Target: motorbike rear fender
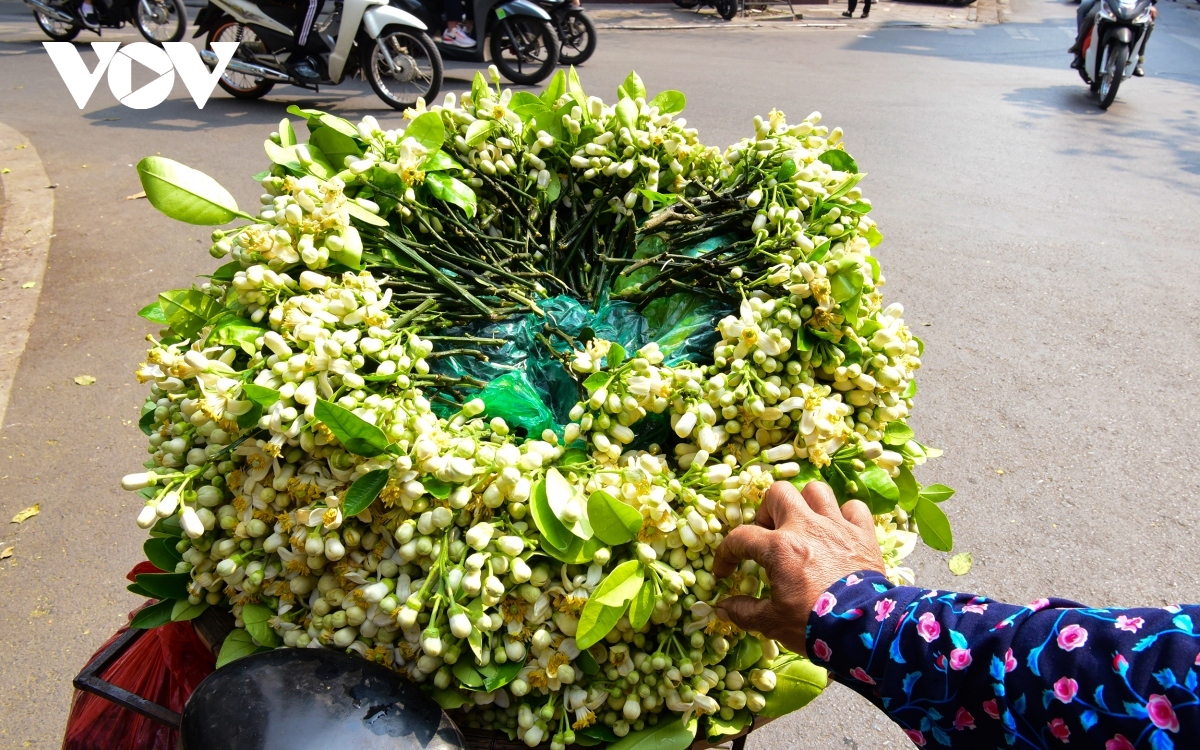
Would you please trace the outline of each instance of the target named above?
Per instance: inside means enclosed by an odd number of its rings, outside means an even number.
[[[363,28],[372,39],[377,38],[387,26],[396,25],[427,31],[429,27],[413,14],[407,11],[387,5],[377,5],[371,7],[364,13],[362,21]]]
[[[226,16],[223,10],[214,5],[209,4],[199,11],[194,22],[196,30],[192,38],[199,38],[206,35],[218,26]]]
[[[418,0],[389,0],[392,6],[410,13],[426,25],[427,29],[433,28],[435,24],[433,15],[428,7]]]
[[[496,7],[498,17],[502,12],[504,16],[511,15],[532,17],[545,21],[551,21],[550,15],[542,8],[529,0],[512,0]]]

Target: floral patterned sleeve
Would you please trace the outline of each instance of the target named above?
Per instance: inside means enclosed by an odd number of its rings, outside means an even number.
[[[837,582],[818,599],[808,624],[807,645],[810,658],[884,710],[918,746],[965,748],[1059,748],[1065,746],[1110,750],[1200,748],[1200,632],[1193,623],[1200,615],[1200,606],[1134,609],[1090,609],[1065,600],[1042,599],[1023,607],[995,602],[979,596],[894,586],[876,572],[859,572]]]

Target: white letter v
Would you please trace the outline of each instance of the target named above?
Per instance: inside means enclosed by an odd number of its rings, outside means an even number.
[[[74,44],[67,42],[43,42],[48,54],[79,108],[83,110],[104,72],[118,51],[119,42],[92,42],[91,46],[98,58],[98,63],[93,71],[88,71],[82,58]]]

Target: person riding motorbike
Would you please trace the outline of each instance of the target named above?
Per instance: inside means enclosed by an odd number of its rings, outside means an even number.
[[[464,13],[463,0],[444,0],[444,10],[446,18],[446,26],[442,36],[442,41],[447,44],[468,49],[476,47],[476,42],[469,34],[470,21],[466,22],[466,28],[464,28]]]
[[[1067,51],[1075,56],[1071,64],[1071,69],[1081,69],[1084,63],[1083,48],[1084,41],[1090,33],[1099,9],[1099,0],[1082,0],[1077,11],[1077,36],[1075,42]],[[1151,15],[1151,20],[1146,32],[1146,38],[1142,48],[1144,52],[1155,23],[1157,15],[1156,0],[1152,0],[1150,11]],[[1144,76],[1144,53],[1139,58],[1132,75],[1138,77]]]
[[[316,66],[315,55],[329,50],[324,42],[313,29],[324,4],[324,0],[298,0],[295,5],[302,13],[298,18],[294,28],[294,39],[287,62],[288,71],[302,82],[315,83],[321,81],[321,76]]]

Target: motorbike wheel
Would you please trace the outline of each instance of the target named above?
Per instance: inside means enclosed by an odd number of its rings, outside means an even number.
[[[491,32],[489,42],[492,61],[504,77],[515,84],[528,85],[539,83],[550,75],[558,61],[559,42],[549,23],[531,18],[518,16],[508,16],[498,22]]]
[[[726,21],[732,20],[737,15],[737,4],[736,0],[717,0],[714,7],[719,15]]]
[[[431,102],[439,91],[443,81],[443,69],[441,55],[428,35],[415,29],[393,26],[384,30],[376,39],[360,45],[360,65],[368,82],[379,98],[398,111],[414,107],[419,97]]]
[[[79,24],[63,22],[35,11],[34,15],[36,22],[43,32],[53,40],[58,41],[71,41],[79,34],[82,28]]]
[[[558,59],[560,65],[580,65],[591,57],[595,50],[597,42],[596,31],[590,19],[581,8],[572,8],[558,19],[558,35],[561,42]]]
[[[146,40],[152,43],[174,42],[182,39],[187,29],[187,14],[182,0],[136,0],[135,13],[135,25]]]
[[[1128,61],[1129,47],[1124,44],[1116,44],[1107,46],[1104,69],[1100,76],[1098,90],[1100,109],[1107,110],[1114,101]]]
[[[227,69],[217,81],[221,88],[234,97],[240,99],[259,99],[272,90],[274,82],[258,78],[242,73],[235,73]],[[235,58],[245,55],[247,48],[263,48],[263,44],[251,30],[228,17],[212,30],[207,37],[207,44],[210,49],[214,41],[236,41],[242,45],[235,54]]]
[[[686,9],[691,9],[695,7],[700,4],[700,0],[673,0],[674,4],[681,8]]]

